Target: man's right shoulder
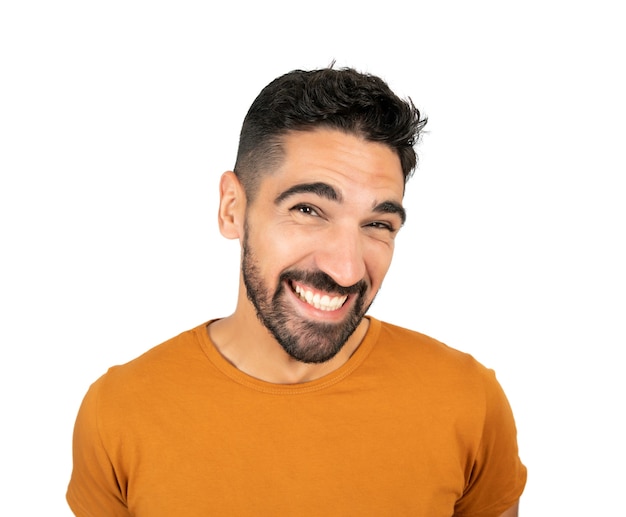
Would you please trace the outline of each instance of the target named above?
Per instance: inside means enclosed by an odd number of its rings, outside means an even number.
[[[113,366],[92,385],[92,389],[111,396],[122,395],[127,396],[131,392],[153,389],[155,384],[166,384],[180,380],[191,374],[194,368],[205,368],[208,361],[198,338],[198,333],[203,326],[200,326],[184,332],[157,345],[135,358],[126,363]]]

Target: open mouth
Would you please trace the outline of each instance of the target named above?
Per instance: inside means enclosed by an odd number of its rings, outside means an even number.
[[[335,296],[330,296],[326,294],[318,293],[292,282],[291,285],[293,290],[302,301],[312,306],[316,309],[323,311],[334,311],[342,307],[349,295]]]

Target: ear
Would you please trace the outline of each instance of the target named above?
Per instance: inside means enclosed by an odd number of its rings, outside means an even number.
[[[239,180],[233,171],[227,171],[221,176],[220,183],[220,201],[218,215],[219,228],[222,235],[229,239],[236,239],[243,238],[246,203],[246,198],[244,189]]]

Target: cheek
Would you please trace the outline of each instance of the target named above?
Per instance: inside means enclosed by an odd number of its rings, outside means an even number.
[[[366,263],[373,289],[377,291],[380,287],[391,265],[393,254],[393,243],[389,247],[388,245],[380,246],[372,246],[372,249],[368,249],[368,259]]]
[[[310,253],[311,239],[301,232],[295,232],[288,228],[277,227],[269,231],[255,235],[253,243],[251,247],[253,251],[258,265],[268,281],[275,283],[281,274],[286,270],[293,267],[302,267],[308,254]]]

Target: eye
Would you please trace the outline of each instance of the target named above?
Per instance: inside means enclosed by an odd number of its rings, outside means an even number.
[[[300,213],[304,215],[319,217],[319,214],[317,210],[311,206],[306,204],[298,204],[291,208],[292,211],[295,211]]]
[[[395,227],[390,223],[382,221],[376,221],[369,223],[365,226],[376,229],[386,230],[392,233],[396,232],[395,231]]]

